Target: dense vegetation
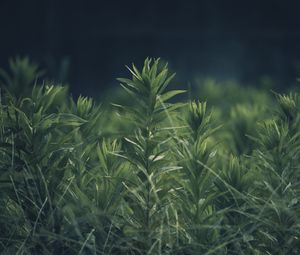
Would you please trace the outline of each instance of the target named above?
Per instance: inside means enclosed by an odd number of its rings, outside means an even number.
[[[75,100],[69,96],[67,87],[54,85],[49,81],[38,79],[39,69],[26,59],[18,59],[10,63],[10,72],[1,71],[0,144],[0,254],[209,254],[300,254],[300,116],[299,112],[300,98],[297,93],[277,94],[265,90],[239,86],[233,83],[219,84],[211,80],[200,81],[200,86],[194,86],[191,94],[181,90],[169,90],[174,75],[158,60],[146,59],[141,71],[133,65],[129,70],[132,77],[118,79],[127,95],[119,98],[109,107],[100,106],[90,98],[80,97]],[[190,100],[178,100],[184,94],[190,94]]]

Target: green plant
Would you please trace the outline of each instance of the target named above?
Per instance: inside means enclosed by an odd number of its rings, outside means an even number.
[[[175,254],[180,255],[207,254],[240,254],[251,255],[274,254],[299,254],[300,218],[300,110],[300,101],[298,92],[286,94],[275,94],[274,99],[263,90],[248,87],[242,97],[238,96],[243,89],[236,83],[217,84],[211,80],[205,82],[201,96],[214,106],[213,111],[208,108],[206,102],[194,101],[176,102],[176,96],[186,91],[167,89],[174,76],[159,59],[146,59],[140,71],[134,65],[129,69],[132,75],[130,79],[120,78],[121,86],[126,93],[120,105],[114,103],[114,108],[105,108],[90,98],[80,96],[76,100],[70,97],[66,86],[58,86],[46,81],[40,84],[38,67],[32,64],[26,59],[17,59],[10,63],[11,73],[0,71],[1,90],[0,106],[0,254],[89,254]]]
[[[260,182],[261,194],[264,194],[262,217],[266,219],[266,223],[263,227],[266,239],[265,250],[273,254],[295,254],[299,253],[299,204],[298,200],[300,187],[299,184],[299,142],[299,98],[297,94],[291,94],[289,95],[277,95],[278,107],[277,113],[272,120],[262,123],[259,132],[259,136],[256,140],[260,147],[257,151],[256,157],[259,170],[264,179]]]
[[[30,95],[32,89],[37,79],[43,75],[43,72],[39,70],[37,65],[30,62],[28,58],[20,58],[18,57],[9,61],[10,73],[7,72],[0,68],[0,77],[1,75],[0,83],[0,87],[4,89],[8,93],[14,96],[16,100]]]
[[[214,250],[213,254],[222,254],[224,250],[221,244],[219,226],[221,216],[215,209],[214,201],[217,195],[213,189],[214,175],[211,171],[211,168],[214,167],[214,160],[217,152],[209,138],[218,128],[213,127],[211,119],[211,115],[206,108],[206,103],[194,102],[190,102],[186,121],[187,125],[187,131],[180,136],[174,138],[177,144],[175,152],[180,168],[180,173],[177,179],[179,184],[176,192],[179,208],[177,212],[180,224],[181,235],[183,239],[179,248],[183,250],[184,254],[192,254],[198,252],[204,254]]]
[[[171,188],[169,181],[169,175],[170,171],[175,170],[168,162],[168,150],[162,145],[167,141],[168,137],[165,132],[161,127],[162,121],[166,118],[177,108],[182,104],[171,104],[166,102],[175,95],[185,92],[180,90],[176,90],[165,92],[168,85],[174,76],[169,74],[167,66],[161,66],[159,59],[155,60],[150,59],[146,59],[143,68],[140,73],[133,64],[133,70],[129,69],[133,76],[131,80],[125,79],[119,79],[122,83],[122,87],[129,93],[136,102],[135,107],[125,106],[119,106],[133,123],[134,132],[132,136],[124,138],[124,151],[123,156],[131,163],[130,168],[131,174],[129,180],[124,182],[127,191],[125,197],[128,206],[127,219],[126,233],[130,236],[133,242],[133,248],[138,249],[136,253],[147,254],[158,254],[163,253],[168,237],[164,235],[168,233],[167,220],[167,214],[169,201],[168,194]]]

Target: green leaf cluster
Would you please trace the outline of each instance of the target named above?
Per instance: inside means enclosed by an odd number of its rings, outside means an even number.
[[[194,86],[193,98],[178,101],[178,95],[184,94],[186,90],[170,89],[174,76],[160,59],[147,58],[141,70],[134,65],[128,69],[131,77],[118,79],[127,99],[105,108],[91,98],[81,96],[76,99],[69,96],[67,86],[59,86],[47,81],[39,82],[39,68],[27,59],[18,58],[10,63],[10,72],[1,71],[0,133],[0,254],[131,254],[175,254],[179,255],[194,254],[240,254],[251,255],[274,254],[299,254],[300,220],[300,100],[297,92],[283,94],[271,93],[255,88],[243,88],[235,83],[219,84],[212,80],[198,81],[201,86]]]

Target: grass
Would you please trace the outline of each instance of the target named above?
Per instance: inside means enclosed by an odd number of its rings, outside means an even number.
[[[27,59],[17,59],[10,62],[11,72],[1,71],[0,138],[0,254],[194,254],[300,254],[300,247],[300,124],[300,98],[297,92],[280,94],[256,88],[243,88],[234,83],[219,84],[211,80],[201,81],[202,85],[193,87],[192,99],[181,102],[175,99],[177,95],[184,94],[185,90],[169,90],[174,76],[159,59],[146,59],[143,67],[139,69],[134,66],[128,69],[131,77],[118,79],[125,94],[108,108],[99,105],[92,98],[80,97],[76,100],[69,96],[67,87],[55,85],[46,80],[41,85],[36,78],[43,74]]]

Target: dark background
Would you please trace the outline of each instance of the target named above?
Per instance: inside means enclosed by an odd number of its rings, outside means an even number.
[[[296,80],[300,73],[300,1],[257,0],[245,1],[215,0],[197,1],[180,0],[166,1],[130,1],[120,0],[96,1],[20,0],[0,1],[0,66],[6,68],[8,59],[17,55],[27,56],[48,70],[48,75],[60,82],[68,81],[74,94],[97,95],[107,88],[118,84],[114,79],[127,74],[124,65],[134,62],[140,66],[146,56],[161,57],[169,62],[178,75],[178,80],[186,83],[196,77],[214,77],[218,79],[234,79],[244,83],[257,83],[261,77],[268,75],[275,81],[277,86],[287,86]]]

